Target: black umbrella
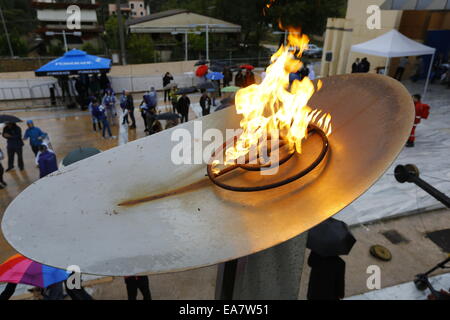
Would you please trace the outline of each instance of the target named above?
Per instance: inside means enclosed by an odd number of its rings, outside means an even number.
[[[15,116],[9,115],[0,115],[0,123],[5,123],[9,122],[13,123],[22,122],[22,120]]]
[[[179,119],[182,117],[178,114],[170,112],[165,112],[167,113],[163,113],[155,115],[154,118],[157,120],[174,120]]]
[[[205,82],[201,83],[196,86],[199,90],[203,89],[207,90],[208,89],[213,89],[215,88],[213,84],[214,83],[208,82]]]
[[[314,227],[308,232],[307,247],[321,256],[325,257],[332,256],[347,255],[352,248],[356,240],[350,232],[346,223],[330,217],[329,219]]]
[[[194,66],[206,65],[207,63],[207,61],[205,60],[198,60],[200,61],[196,62]]]
[[[186,94],[194,93],[198,91],[196,87],[185,87],[187,88],[182,88],[178,89],[176,93],[177,95]]]
[[[85,148],[80,147],[72,151],[63,159],[62,164],[65,166],[67,166],[74,163],[79,161],[90,157],[101,152],[99,149],[89,147]]]
[[[225,65],[224,67],[224,65],[216,64],[212,65],[211,66],[209,69],[214,72],[223,72],[224,70]]]

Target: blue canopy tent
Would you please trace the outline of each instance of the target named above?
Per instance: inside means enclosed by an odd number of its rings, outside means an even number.
[[[86,52],[74,49],[67,52],[61,57],[51,61],[37,70],[35,72],[36,76],[53,76],[74,75],[81,74],[104,73],[110,72],[111,66],[111,60],[87,54]]]

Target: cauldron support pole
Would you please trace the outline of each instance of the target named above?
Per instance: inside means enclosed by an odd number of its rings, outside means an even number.
[[[414,165],[409,164],[407,165],[398,165],[395,169],[395,177],[398,182],[402,183],[406,182],[413,183],[428,193],[436,199],[442,203],[448,208],[450,208],[450,198],[419,177],[419,172],[418,168]]]
[[[244,257],[226,262],[218,266],[218,273],[216,283],[216,299],[221,300],[260,300],[271,299],[294,300],[298,299],[306,246],[306,232],[292,239],[273,247],[257,253]]]

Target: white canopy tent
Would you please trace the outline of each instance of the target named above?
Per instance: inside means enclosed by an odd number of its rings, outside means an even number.
[[[394,29],[374,39],[358,44],[352,46],[351,51],[377,56],[386,57],[386,61],[385,74],[388,74],[388,70],[390,58],[397,57],[415,56],[424,55],[432,55],[428,72],[425,84],[423,96],[426,94],[436,49],[431,47],[426,46],[420,43],[410,39]]]

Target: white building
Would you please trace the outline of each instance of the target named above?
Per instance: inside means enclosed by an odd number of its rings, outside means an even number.
[[[95,0],[75,1],[38,0],[31,1],[31,7],[36,9],[37,17],[39,22],[39,26],[36,32],[44,39],[49,42],[62,41],[63,39],[62,35],[58,35],[63,32],[72,33],[75,31],[81,32],[81,36],[67,35],[66,38],[69,48],[80,48],[85,42],[90,42],[95,46],[99,45],[99,36],[104,30],[98,25],[97,14],[97,10],[99,7]],[[80,29],[76,30],[70,29],[67,22],[72,13],[66,11],[70,5],[77,5],[80,9]],[[49,35],[49,32],[55,35]]]

